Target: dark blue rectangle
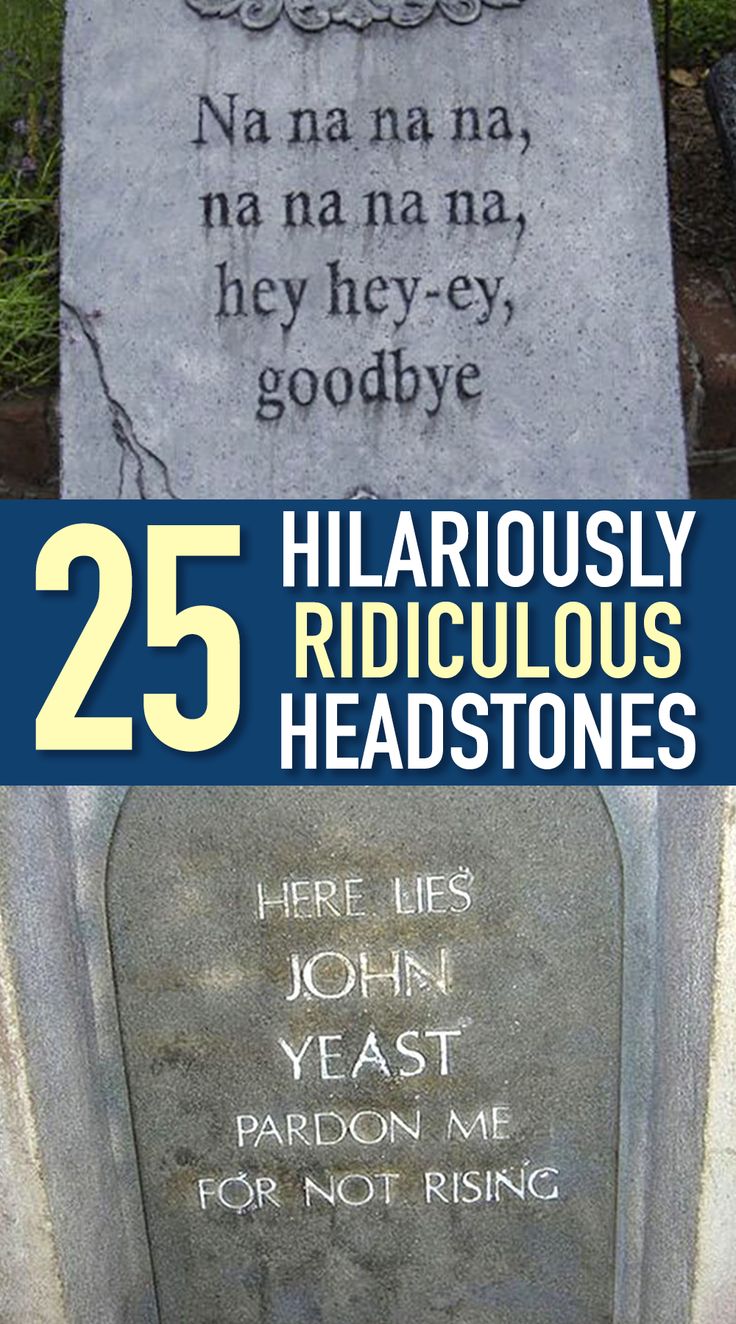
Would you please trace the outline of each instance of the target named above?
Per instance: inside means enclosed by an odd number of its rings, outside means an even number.
[[[7,784],[240,784],[385,782],[723,784],[736,782],[734,711],[734,615],[730,580],[736,547],[733,506],[730,502],[563,503],[307,502],[18,502],[0,506],[6,628],[2,664],[5,722],[0,754],[0,781]],[[696,513],[685,550],[683,587],[597,588],[584,575],[569,586],[553,587],[537,575],[527,587],[459,588],[451,575],[444,587],[415,588],[405,573],[394,589],[325,587],[327,511],[340,512],[342,573],[348,565],[346,528],[351,514],[362,515],[364,571],[383,572],[401,511],[411,511],[420,551],[429,553],[432,511],[458,511],[474,528],[478,511],[489,513],[492,530],[505,511],[527,511],[539,533],[543,511],[553,511],[560,527],[567,511],[579,512],[581,529],[595,512],[606,508],[629,524],[632,511],[643,513],[645,570],[666,571],[667,559],[656,512],[667,511],[676,527],[686,509]],[[238,525],[241,530],[241,557],[197,557],[180,562],[178,577],[179,608],[200,603],[221,607],[238,623],[242,648],[242,708],[236,728],[221,746],[200,754],[173,751],[155,739],[144,717],[143,694],[175,692],[183,714],[196,717],[205,705],[206,650],[200,639],[185,639],[175,648],[151,648],[147,642],[147,527],[169,525]],[[98,570],[89,558],[71,564],[69,592],[36,590],[36,563],[42,547],[56,530],[79,523],[99,524],[119,535],[130,557],[133,579],[133,605],[80,710],[81,715],[130,716],[133,722],[133,750],[120,752],[36,751],[35,719],[98,599]],[[423,622],[431,605],[450,601],[469,618],[473,601],[495,622],[495,603],[506,602],[513,623],[518,603],[528,603],[530,661],[552,664],[551,676],[517,679],[513,665],[496,678],[479,676],[468,661],[452,679],[430,675],[422,647],[420,675],[407,679],[404,622],[411,601]],[[294,611],[302,598],[334,608],[351,601],[356,618],[364,601],[386,602],[398,611],[400,671],[383,679],[360,678],[360,632],[355,633],[355,676],[323,678],[313,665],[305,682],[294,676]],[[407,694],[435,695],[441,703],[445,753],[439,764],[425,768],[391,767],[388,754],[377,754],[372,767],[326,769],[322,719],[326,692],[359,697],[341,710],[343,723],[356,725],[356,736],[342,739],[339,753],[361,759],[377,693],[387,694],[398,748],[406,754]],[[529,758],[525,704],[517,708],[515,767],[502,767],[499,701],[478,721],[489,740],[488,757],[472,772],[457,764],[451,749],[466,757],[479,746],[452,723],[452,704],[459,694],[497,695],[555,693],[565,706],[566,754],[558,766],[540,767]],[[554,620],[563,602],[583,603],[592,613],[595,657],[602,602],[611,604],[616,656],[621,655],[624,603],[635,603],[637,652],[631,675],[607,677],[597,664],[581,678],[559,676],[554,669]],[[304,566],[296,589],[282,588],[282,520],[284,510],[294,511],[298,530],[305,531],[307,511],[320,512],[322,586],[306,587]],[[611,768],[601,768],[588,741],[588,767],[574,767],[572,724],[574,694],[582,694],[596,713],[602,692],[613,696],[615,758]],[[316,769],[304,769],[300,741],[293,771],[281,767],[281,695],[293,694],[296,714],[302,713],[305,692],[316,694],[320,733]],[[673,678],[651,676],[643,657],[664,660],[668,649],[640,634],[643,612],[659,600],[675,604],[683,620],[673,630],[683,661]],[[695,735],[696,755],[687,768],[664,767],[658,750],[683,751],[683,740],[660,729],[659,704],[674,691],[692,698],[696,713],[685,722]],[[654,703],[636,708],[636,718],[653,729],[634,738],[637,757],[654,759],[654,768],[621,769],[619,713],[624,694],[652,694]],[[443,662],[470,652],[470,629],[445,617],[442,633]],[[542,705],[540,747],[553,750],[552,708]],[[419,730],[426,750],[431,736],[427,700]],[[606,566],[606,556],[587,549],[583,563]],[[626,535],[615,539],[626,558],[630,551]],[[476,558],[464,557],[472,580]],[[486,657],[495,640],[489,632]]]

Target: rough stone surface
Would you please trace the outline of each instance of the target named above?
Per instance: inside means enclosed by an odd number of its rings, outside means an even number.
[[[108,887],[111,942],[134,1124],[162,1324],[366,1324],[457,1319],[467,1324],[601,1324],[612,1321],[620,1068],[622,880],[617,842],[599,794],[589,790],[310,789],[298,790],[188,788],[130,792],[113,841]],[[411,1119],[418,1108],[423,1116],[420,1138],[288,1147],[271,1137],[238,1145],[236,1116],[272,1116],[283,1135],[286,1112],[309,1117],[322,1111],[348,1119],[361,1110]],[[498,1202],[450,1202],[423,1197],[425,1172],[506,1172],[513,1180],[548,1167],[558,1170],[559,1199],[515,1198],[503,1189]],[[321,958],[307,993],[292,998],[291,955],[366,953],[370,971],[389,969],[392,952],[409,952],[436,974],[447,951],[446,983],[401,978],[399,994],[385,981],[335,997],[348,983],[342,961]],[[321,879],[359,879],[362,915],[285,918],[277,906],[258,916],[258,883],[272,900],[285,882]],[[217,1185],[242,1173],[275,1179],[279,1205],[238,1215],[217,1202]],[[322,1197],[305,1209],[304,1182],[383,1172],[397,1173],[389,1205],[379,1196],[357,1208],[367,1188],[353,1177],[334,1208]],[[451,1107],[466,1122],[494,1106],[510,1110],[496,1139],[446,1137]],[[298,1082],[279,1038],[294,1046],[315,1034],[345,1035],[329,1041],[329,1074],[348,1078],[321,1080],[313,1044]],[[393,878],[400,877],[407,912],[418,876],[435,875],[436,914],[395,914]],[[447,1076],[425,1030],[458,1028]],[[420,1032],[410,1042],[426,1052],[426,1071],[400,1076],[418,1064],[395,1048],[396,1036],[411,1028]],[[375,1060],[350,1074],[371,1031],[389,1059],[390,1077]],[[225,1186],[223,1201],[238,1204],[244,1188],[236,1182]],[[448,886],[451,877],[473,900],[468,908]],[[206,1209],[199,1208],[198,1180],[206,1178]],[[549,1176],[537,1179],[537,1193],[552,1191]]]
[[[621,0],[602,15],[585,0],[483,7],[475,21],[462,23],[450,2],[410,29],[400,27],[401,11],[358,32],[348,22],[306,33],[293,5],[266,31],[245,28],[272,6],[186,5],[183,0],[71,0],[67,39],[64,275],[63,489],[68,496],[216,496],[343,497],[363,490],[387,497],[674,497],[685,491],[659,100],[646,0]],[[412,403],[356,403],[359,376],[383,354],[393,396],[398,350],[402,366],[421,366],[421,389]],[[330,315],[330,262],[356,283],[356,312]],[[326,373],[349,367],[356,398],[336,408],[324,396]],[[395,224],[367,226],[367,193],[391,193]],[[279,421],[258,421],[259,375],[268,368],[283,375],[261,413],[286,408]],[[288,142],[298,108],[315,110],[320,142]],[[309,192],[312,225],[285,225],[285,195]],[[401,141],[371,141],[377,107],[395,109]],[[453,138],[456,108],[478,107],[481,126],[477,140]],[[476,224],[452,224],[448,193],[473,192]],[[269,143],[244,142],[245,109],[265,110]],[[226,125],[234,105],[233,145],[207,108],[198,127],[198,96],[209,95]],[[308,282],[296,318],[289,307],[285,280]],[[220,277],[242,282],[243,316],[237,316],[239,287],[229,287],[220,318]],[[449,373],[441,406],[425,366]],[[430,141],[411,141],[421,120],[416,107],[427,107]],[[340,124],[328,110],[345,108],[350,141],[334,141]],[[419,284],[406,319],[399,279]],[[255,218],[246,194],[258,194],[262,224],[243,227],[236,220]],[[328,387],[338,400],[349,388],[340,370]],[[369,393],[382,389],[376,372],[363,383]],[[496,296],[489,314],[480,279]],[[335,192],[340,194],[344,224],[335,221]],[[409,372],[402,393],[415,389]]]
[[[38,1135],[28,1074],[23,1033],[16,1003],[13,961],[7,946],[7,937],[0,919],[0,1211],[0,1279],[3,1285],[3,1315],[10,1324],[20,1324],[23,1319],[42,1319],[54,1324],[62,1319],[62,1291],[49,1228],[49,1210],[39,1159]]]
[[[727,789],[720,881],[719,913],[708,1106],[704,1141],[703,1179],[698,1243],[699,1251],[697,1268],[693,1324],[706,1324],[720,1316],[727,1317],[734,1299],[733,1230],[736,1213],[736,786]]]
[[[79,913],[74,894],[75,879],[65,795],[62,788],[18,787],[0,789],[0,1052],[0,1275],[2,1324],[154,1324],[146,1308],[147,1266],[130,1268],[131,1228],[121,1210],[121,1187],[113,1137],[115,1113],[125,1101],[111,1099],[109,1068],[98,1052]]]

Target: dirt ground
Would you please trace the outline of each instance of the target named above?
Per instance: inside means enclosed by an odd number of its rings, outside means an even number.
[[[703,71],[675,71],[674,78],[689,81],[694,86],[669,85],[671,215],[681,352],[680,357],[692,494],[699,498],[736,498],[736,195],[725,168],[724,159],[705,98]]]
[[[670,164],[673,240],[676,255],[703,261],[714,267],[736,262],[736,200],[725,170],[724,161],[705,99],[703,86],[699,83],[694,89],[670,84]],[[702,78],[702,74],[694,73],[694,77]]]

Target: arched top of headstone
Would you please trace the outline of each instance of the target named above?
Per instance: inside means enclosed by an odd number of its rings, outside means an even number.
[[[188,6],[205,18],[224,18],[237,17],[247,30],[267,29],[283,16],[290,20],[293,25],[306,32],[318,32],[334,24],[346,25],[357,30],[364,30],[376,22],[387,21],[400,28],[410,28],[420,25],[437,11],[453,23],[466,24],[476,21],[485,9],[501,10],[520,7],[525,0],[186,0]]]
[[[161,1324],[376,1324],[454,1316],[464,1324],[612,1324],[619,1153],[623,946],[623,869],[616,831],[600,794],[589,788],[328,787],[134,788],[122,808],[108,859],[108,921],[118,1009]]]

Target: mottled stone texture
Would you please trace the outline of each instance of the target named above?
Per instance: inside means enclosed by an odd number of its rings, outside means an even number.
[[[613,1312],[622,978],[622,876],[617,841],[599,793],[585,789],[404,789],[167,789],[130,792],[113,840],[108,887],[111,944],[136,1139],[162,1324],[406,1324],[410,1321],[512,1324],[610,1324]],[[273,1134],[239,1148],[236,1117],[273,1115],[283,1134],[285,1114],[391,1112],[411,1120],[420,1109],[422,1136],[368,1144],[349,1137],[337,1145],[280,1144]],[[340,962],[321,961],[308,996],[292,997],[291,954],[342,953],[385,972],[394,952],[409,952],[435,973],[442,948],[447,952],[447,987],[419,978],[408,997],[384,981],[334,997],[347,981]],[[552,1166],[560,1199],[502,1194],[496,1203],[425,1201],[424,1173],[507,1171],[513,1180]],[[273,900],[284,882],[355,879],[363,915],[310,917],[313,903],[289,919],[275,906],[259,918],[257,884]],[[396,1173],[390,1204],[379,1195],[360,1207],[361,1179],[346,1187],[347,1202],[305,1204],[304,1179]],[[210,1196],[219,1182],[242,1174],[276,1180],[279,1204],[238,1215]],[[435,875],[438,914],[397,914],[392,904],[394,877],[400,878],[408,912],[417,876]],[[452,1107],[466,1123],[496,1105],[506,1118],[496,1137],[447,1135]],[[297,1080],[279,1038],[295,1047],[318,1034],[330,1035],[329,1080],[320,1078],[315,1038]],[[389,1062],[390,1076],[374,1060],[350,1076],[359,1052],[372,1031]],[[448,1074],[442,1072],[432,1028],[455,1029]],[[427,1069],[398,1051],[396,1037],[412,1028]],[[454,875],[473,900],[468,908],[447,886]],[[231,1182],[224,1203],[241,1203],[244,1187]],[[197,1181],[208,1178],[206,1209],[199,1208]],[[536,1194],[551,1195],[550,1175],[537,1179]]]
[[[343,497],[365,491],[386,497],[656,497],[685,493],[685,463],[677,374],[660,107],[646,0],[621,0],[602,14],[587,0],[528,0],[512,7],[485,5],[475,21],[459,24],[454,0],[411,29],[376,19],[362,32],[344,22],[307,33],[284,15],[266,31],[245,30],[255,6],[206,4],[206,18],[179,0],[71,0],[67,35],[64,234],[63,483],[66,496]]]

